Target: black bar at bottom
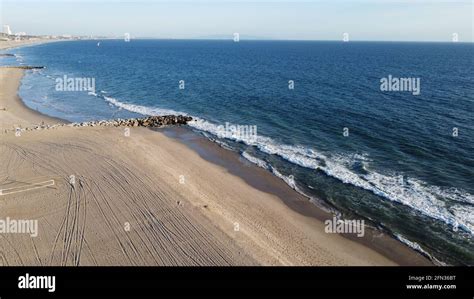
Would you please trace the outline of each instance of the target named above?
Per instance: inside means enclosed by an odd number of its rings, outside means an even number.
[[[216,297],[223,298],[232,296],[249,297],[264,297],[283,296],[293,298],[301,297],[322,298],[340,297],[351,298],[421,298],[425,297],[436,298],[474,298],[474,276],[472,267],[0,267],[0,298],[5,299],[17,297],[34,297],[38,296],[55,298],[70,297],[129,297],[133,298],[148,297],[159,298],[172,296],[193,298],[200,297]],[[49,292],[48,288],[32,289],[32,280],[39,286],[41,282],[45,283],[47,276],[55,276],[55,292]],[[23,282],[29,284],[19,289],[20,277],[24,277]],[[25,282],[28,276],[30,281]]]

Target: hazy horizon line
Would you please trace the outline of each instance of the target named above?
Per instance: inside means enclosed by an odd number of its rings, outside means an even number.
[[[426,43],[474,43],[474,41],[470,41],[430,40],[373,40],[357,39],[345,41],[341,39],[292,39],[272,38],[266,37],[250,38],[240,37],[238,42],[245,41],[283,41],[287,42],[296,41],[321,42],[340,42],[344,43],[357,42],[384,42],[391,43],[389,42]],[[233,41],[232,37],[225,38],[225,37],[220,38],[206,37],[172,38],[174,37],[150,37],[145,36],[141,37],[131,37],[130,40],[197,40],[212,40]],[[123,37],[113,36],[91,36],[93,37],[86,40],[97,40],[101,39],[118,40],[123,40]],[[83,37],[88,35],[70,35],[73,37]],[[41,36],[48,36],[47,34]],[[62,36],[61,34],[56,36]]]

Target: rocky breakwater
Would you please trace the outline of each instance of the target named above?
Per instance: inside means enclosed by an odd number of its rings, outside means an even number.
[[[43,69],[46,67],[42,66],[28,66],[24,65],[26,66],[1,66],[1,68],[8,68],[21,69],[28,70],[39,69]]]
[[[153,116],[142,118],[121,119],[111,120],[94,121],[88,122],[67,124],[65,125],[69,126],[78,127],[93,126],[112,126],[117,127],[121,126],[128,127],[160,127],[174,125],[184,125],[193,119],[189,116],[175,115],[168,115],[166,116]]]
[[[142,118],[121,119],[109,120],[94,121],[78,123],[69,123],[63,124],[47,125],[43,124],[31,127],[23,128],[19,127],[12,130],[5,130],[4,134],[9,132],[7,131],[14,131],[18,132],[27,131],[31,131],[49,129],[53,129],[61,127],[95,127],[99,126],[116,127],[150,127],[155,128],[167,126],[178,125],[184,125],[191,121],[192,117],[188,116],[178,115],[168,115],[164,116],[153,116]]]

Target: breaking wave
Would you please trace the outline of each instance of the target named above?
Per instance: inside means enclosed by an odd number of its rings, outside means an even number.
[[[263,153],[279,156],[289,162],[307,168],[322,171],[326,174],[337,179],[346,184],[350,184],[362,188],[382,197],[409,207],[429,217],[442,221],[447,224],[474,234],[474,196],[464,191],[453,188],[444,188],[429,185],[422,181],[399,173],[380,173],[370,169],[370,161],[367,156],[358,154],[349,156],[345,155],[321,153],[313,149],[298,145],[281,144],[268,137],[260,135],[256,138],[248,139],[243,136],[236,135],[226,138],[231,140],[255,147]],[[189,114],[168,109],[156,108],[124,103],[114,98],[102,95],[101,97],[116,107],[144,115],[161,115],[178,114],[187,115]],[[193,116],[193,120],[187,124],[192,128],[218,136],[219,131],[218,124]],[[269,170],[275,175],[281,178],[294,189],[296,188],[294,178],[284,176],[269,164],[244,152],[243,157],[261,167]],[[448,207],[441,198],[446,198],[454,202],[453,206]]]

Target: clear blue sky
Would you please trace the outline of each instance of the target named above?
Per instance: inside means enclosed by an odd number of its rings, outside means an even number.
[[[242,38],[248,36],[262,38],[283,39],[340,40],[344,32],[348,32],[351,40],[436,41],[450,41],[453,33],[457,33],[460,41],[473,42],[473,20],[474,8],[471,0],[339,0],[311,1],[225,0],[155,0],[128,1],[112,0],[0,0],[0,23],[9,24],[14,32],[24,31],[31,34],[115,35],[120,36],[128,32],[134,37],[183,38],[198,38],[218,36],[231,36],[235,32],[240,33]]]

